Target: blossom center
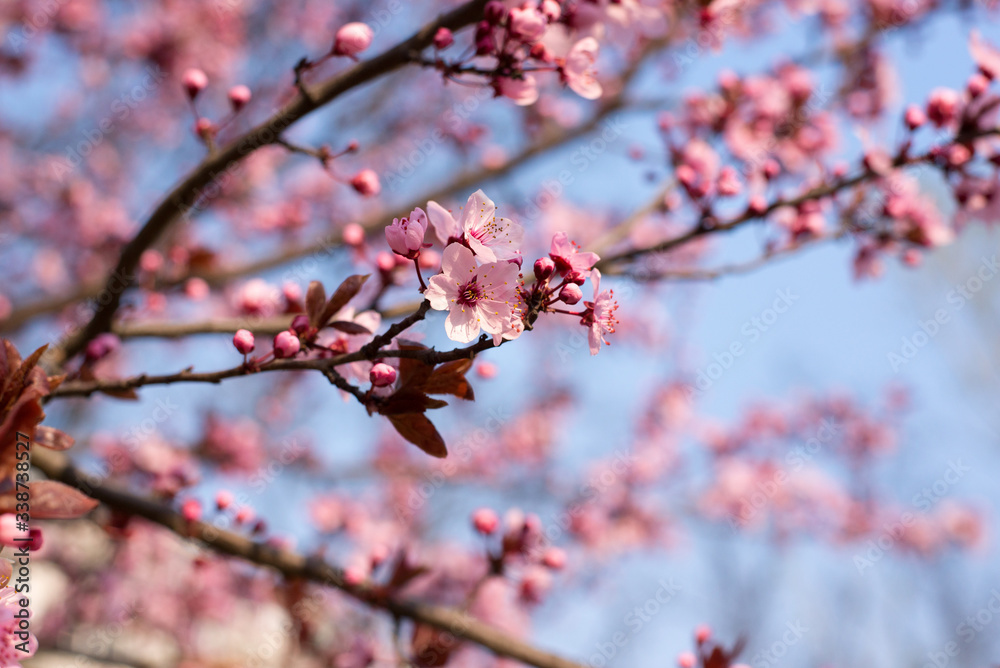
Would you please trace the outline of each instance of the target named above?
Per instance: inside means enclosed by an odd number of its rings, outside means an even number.
[[[477,282],[477,278],[473,278],[472,280],[460,289],[457,301],[457,303],[463,306],[475,306],[477,302],[484,298],[485,292],[482,286]]]

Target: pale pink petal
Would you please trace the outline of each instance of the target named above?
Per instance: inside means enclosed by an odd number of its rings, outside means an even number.
[[[458,307],[450,310],[445,325],[448,337],[456,342],[467,343],[474,341],[478,336],[480,332],[480,324],[476,309],[465,307]]]

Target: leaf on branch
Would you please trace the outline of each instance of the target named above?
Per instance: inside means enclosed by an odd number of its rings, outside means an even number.
[[[407,414],[391,415],[387,416],[397,431],[403,438],[417,446],[429,455],[439,458],[447,457],[447,449],[441,436],[429,419],[421,413],[405,413]]]
[[[465,400],[474,401],[474,393],[471,385],[465,377],[465,373],[472,367],[473,362],[469,358],[445,363],[435,368],[424,387],[424,391],[430,394],[450,394]]]
[[[367,328],[354,322],[346,321],[334,321],[329,325],[333,328],[339,331],[349,334],[360,334],[369,335],[373,333]]]
[[[320,329],[357,294],[368,279],[370,275],[352,275],[343,281],[330,298],[326,305],[316,326]]]
[[[41,425],[36,427],[35,434],[34,444],[43,447],[55,450],[66,450],[73,446],[75,442],[73,438],[61,430]]]
[[[321,282],[317,281],[311,281],[307,290],[305,306],[310,325],[318,330],[323,323],[319,322],[323,315],[327,301],[325,290]]]
[[[33,518],[44,519],[71,519],[81,517],[95,508],[98,502],[79,491],[62,483],[55,481],[44,480],[31,483],[31,514]],[[14,512],[17,501],[14,493],[10,492],[0,499],[0,512]]]

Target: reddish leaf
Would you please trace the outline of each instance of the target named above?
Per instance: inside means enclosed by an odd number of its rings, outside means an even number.
[[[399,366],[398,381],[401,389],[410,388],[421,391],[433,371],[433,366],[421,360],[409,358],[399,358]],[[399,350],[427,350],[427,347],[417,343],[398,341]]]
[[[70,519],[80,517],[91,511],[98,505],[97,501],[85,495],[78,490],[56,481],[43,480],[31,483],[30,492],[31,516],[38,519]],[[13,492],[0,499],[0,512],[14,512],[17,501]]]
[[[397,431],[403,438],[419,447],[428,454],[435,457],[442,458],[447,457],[447,451],[444,441],[430,420],[421,413],[410,413],[398,415],[391,415],[387,416]]]
[[[308,286],[305,305],[310,325],[318,329],[323,323],[319,322],[323,315],[326,304],[326,295],[325,290],[321,282],[317,281],[312,281]]]
[[[410,389],[400,389],[378,405],[377,412],[384,415],[396,415],[410,413],[421,413],[427,410],[440,408],[446,406],[447,402],[429,397],[421,391]]]
[[[50,427],[40,425],[35,428],[34,440],[34,444],[51,449],[58,450],[66,450],[73,446],[75,440],[63,431]]]
[[[348,334],[363,334],[368,335],[373,333],[370,330],[363,326],[353,322],[347,321],[335,321],[329,324],[333,328]]]
[[[28,384],[28,377],[37,362],[47,349],[47,345],[41,347],[32,353],[28,358],[15,367],[9,353],[14,346],[5,340],[8,347],[8,361],[10,365],[9,374],[4,382],[2,394],[0,394],[0,411],[10,409]],[[19,359],[15,348],[13,359]]]
[[[474,401],[474,393],[471,385],[465,377],[465,373],[472,367],[472,360],[457,360],[437,366],[424,386],[424,391],[430,394],[451,394],[462,399]]]
[[[327,303],[323,311],[317,328],[321,328],[357,294],[369,277],[369,275],[352,275],[346,279],[336,290]]]

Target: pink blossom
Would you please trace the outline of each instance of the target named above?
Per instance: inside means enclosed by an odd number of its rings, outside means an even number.
[[[217,494],[215,498],[217,510],[225,510],[231,506],[234,500],[233,494],[227,490],[220,490]]]
[[[480,533],[484,535],[490,535],[495,532],[499,525],[499,518],[494,510],[487,508],[480,508],[473,513],[472,519],[475,529]]]
[[[570,50],[560,71],[563,80],[572,90],[585,99],[599,99],[602,94],[602,87],[595,77],[596,72],[594,68],[598,54],[599,44],[593,37],[587,37],[577,42]]]
[[[450,212],[435,202],[428,202],[428,218],[442,244],[448,245],[454,241],[464,242],[475,253],[476,257],[485,262],[514,259],[518,255],[524,232],[521,226],[507,219],[495,217],[496,205],[480,189],[470,196],[462,213],[461,220],[456,220]]]
[[[441,26],[435,34],[433,42],[436,49],[444,49],[450,46],[454,43],[454,38],[451,30]]]
[[[936,88],[930,94],[927,105],[927,116],[933,122],[936,127],[942,127],[951,123],[956,119],[960,103],[960,96],[956,91],[946,88]]]
[[[600,258],[595,252],[580,252],[578,246],[573,242],[569,241],[568,236],[565,232],[557,232],[552,238],[549,256],[555,263],[556,271],[564,275],[572,273],[584,274],[590,271]]]
[[[233,344],[240,353],[246,355],[254,350],[255,344],[254,335],[249,331],[245,329],[240,329],[235,334],[233,338]]]
[[[208,86],[208,79],[204,71],[196,68],[190,68],[184,72],[182,79],[182,83],[188,95],[192,100],[203,90]]]
[[[519,106],[528,106],[533,104],[538,100],[539,94],[536,80],[532,74],[524,74],[517,78],[507,77],[501,77],[497,79],[497,90],[499,94],[512,100]]]
[[[694,668],[697,660],[694,654],[688,650],[678,655],[677,664],[679,668]]]
[[[385,235],[389,246],[395,253],[408,259],[414,259],[422,248],[428,219],[423,209],[417,208],[411,212],[410,216],[399,219],[393,219],[393,223],[385,228]]]
[[[619,304],[613,300],[613,290],[601,292],[600,287],[601,274],[599,270],[594,269],[591,273],[591,280],[593,284],[595,297],[593,302],[585,302],[587,311],[580,323],[589,328],[588,336],[591,354],[596,355],[600,350],[600,343],[610,344],[605,339],[605,334],[614,333],[618,321],[614,316]]]
[[[373,39],[373,31],[368,25],[358,22],[353,22],[344,25],[336,32],[334,45],[332,50],[333,54],[353,57],[369,47]]]
[[[397,375],[396,369],[388,364],[379,362],[381,363],[374,364],[370,372],[370,381],[374,387],[384,387],[392,385],[396,381]]]
[[[286,330],[277,334],[274,340],[273,346],[275,357],[280,359],[292,357],[299,352],[301,344],[298,337],[291,331]]]
[[[26,598],[16,593],[13,585],[4,588],[0,596],[0,664],[6,668],[21,666],[21,661],[34,655],[38,647],[37,638],[31,633],[25,630],[27,623],[22,627],[24,622],[23,611],[29,611]],[[21,647],[27,648],[27,653],[21,650]],[[27,639],[25,644],[25,635],[21,635],[26,633]]]
[[[996,78],[1000,73],[1000,52],[989,43],[982,39],[978,30],[972,30],[970,36],[969,48],[972,56],[982,74],[991,80]]]
[[[425,295],[434,310],[449,310],[445,325],[448,336],[453,340],[465,343],[477,338],[481,329],[492,335],[496,345],[504,338],[515,338],[519,332],[513,321],[521,321],[515,310],[518,267],[508,262],[492,262],[477,267],[472,251],[458,243],[446,247],[442,260],[442,273],[431,278]]]
[[[251,100],[252,94],[250,89],[245,85],[238,85],[231,88],[228,93],[228,97],[231,105],[234,111],[239,111]]]
[[[240,288],[235,299],[237,309],[244,314],[265,317],[273,315],[278,311],[281,301],[281,293],[279,289],[262,279],[257,278],[249,281]]]
[[[350,223],[344,227],[342,235],[345,244],[356,247],[360,246],[364,243],[365,237],[364,227],[356,223]]]
[[[374,170],[366,168],[361,170],[351,179],[350,184],[358,193],[364,197],[373,197],[379,194],[381,190],[381,186],[379,178]]]
[[[514,36],[526,42],[534,42],[541,38],[547,27],[546,16],[535,7],[526,7],[510,9],[510,30]]]

